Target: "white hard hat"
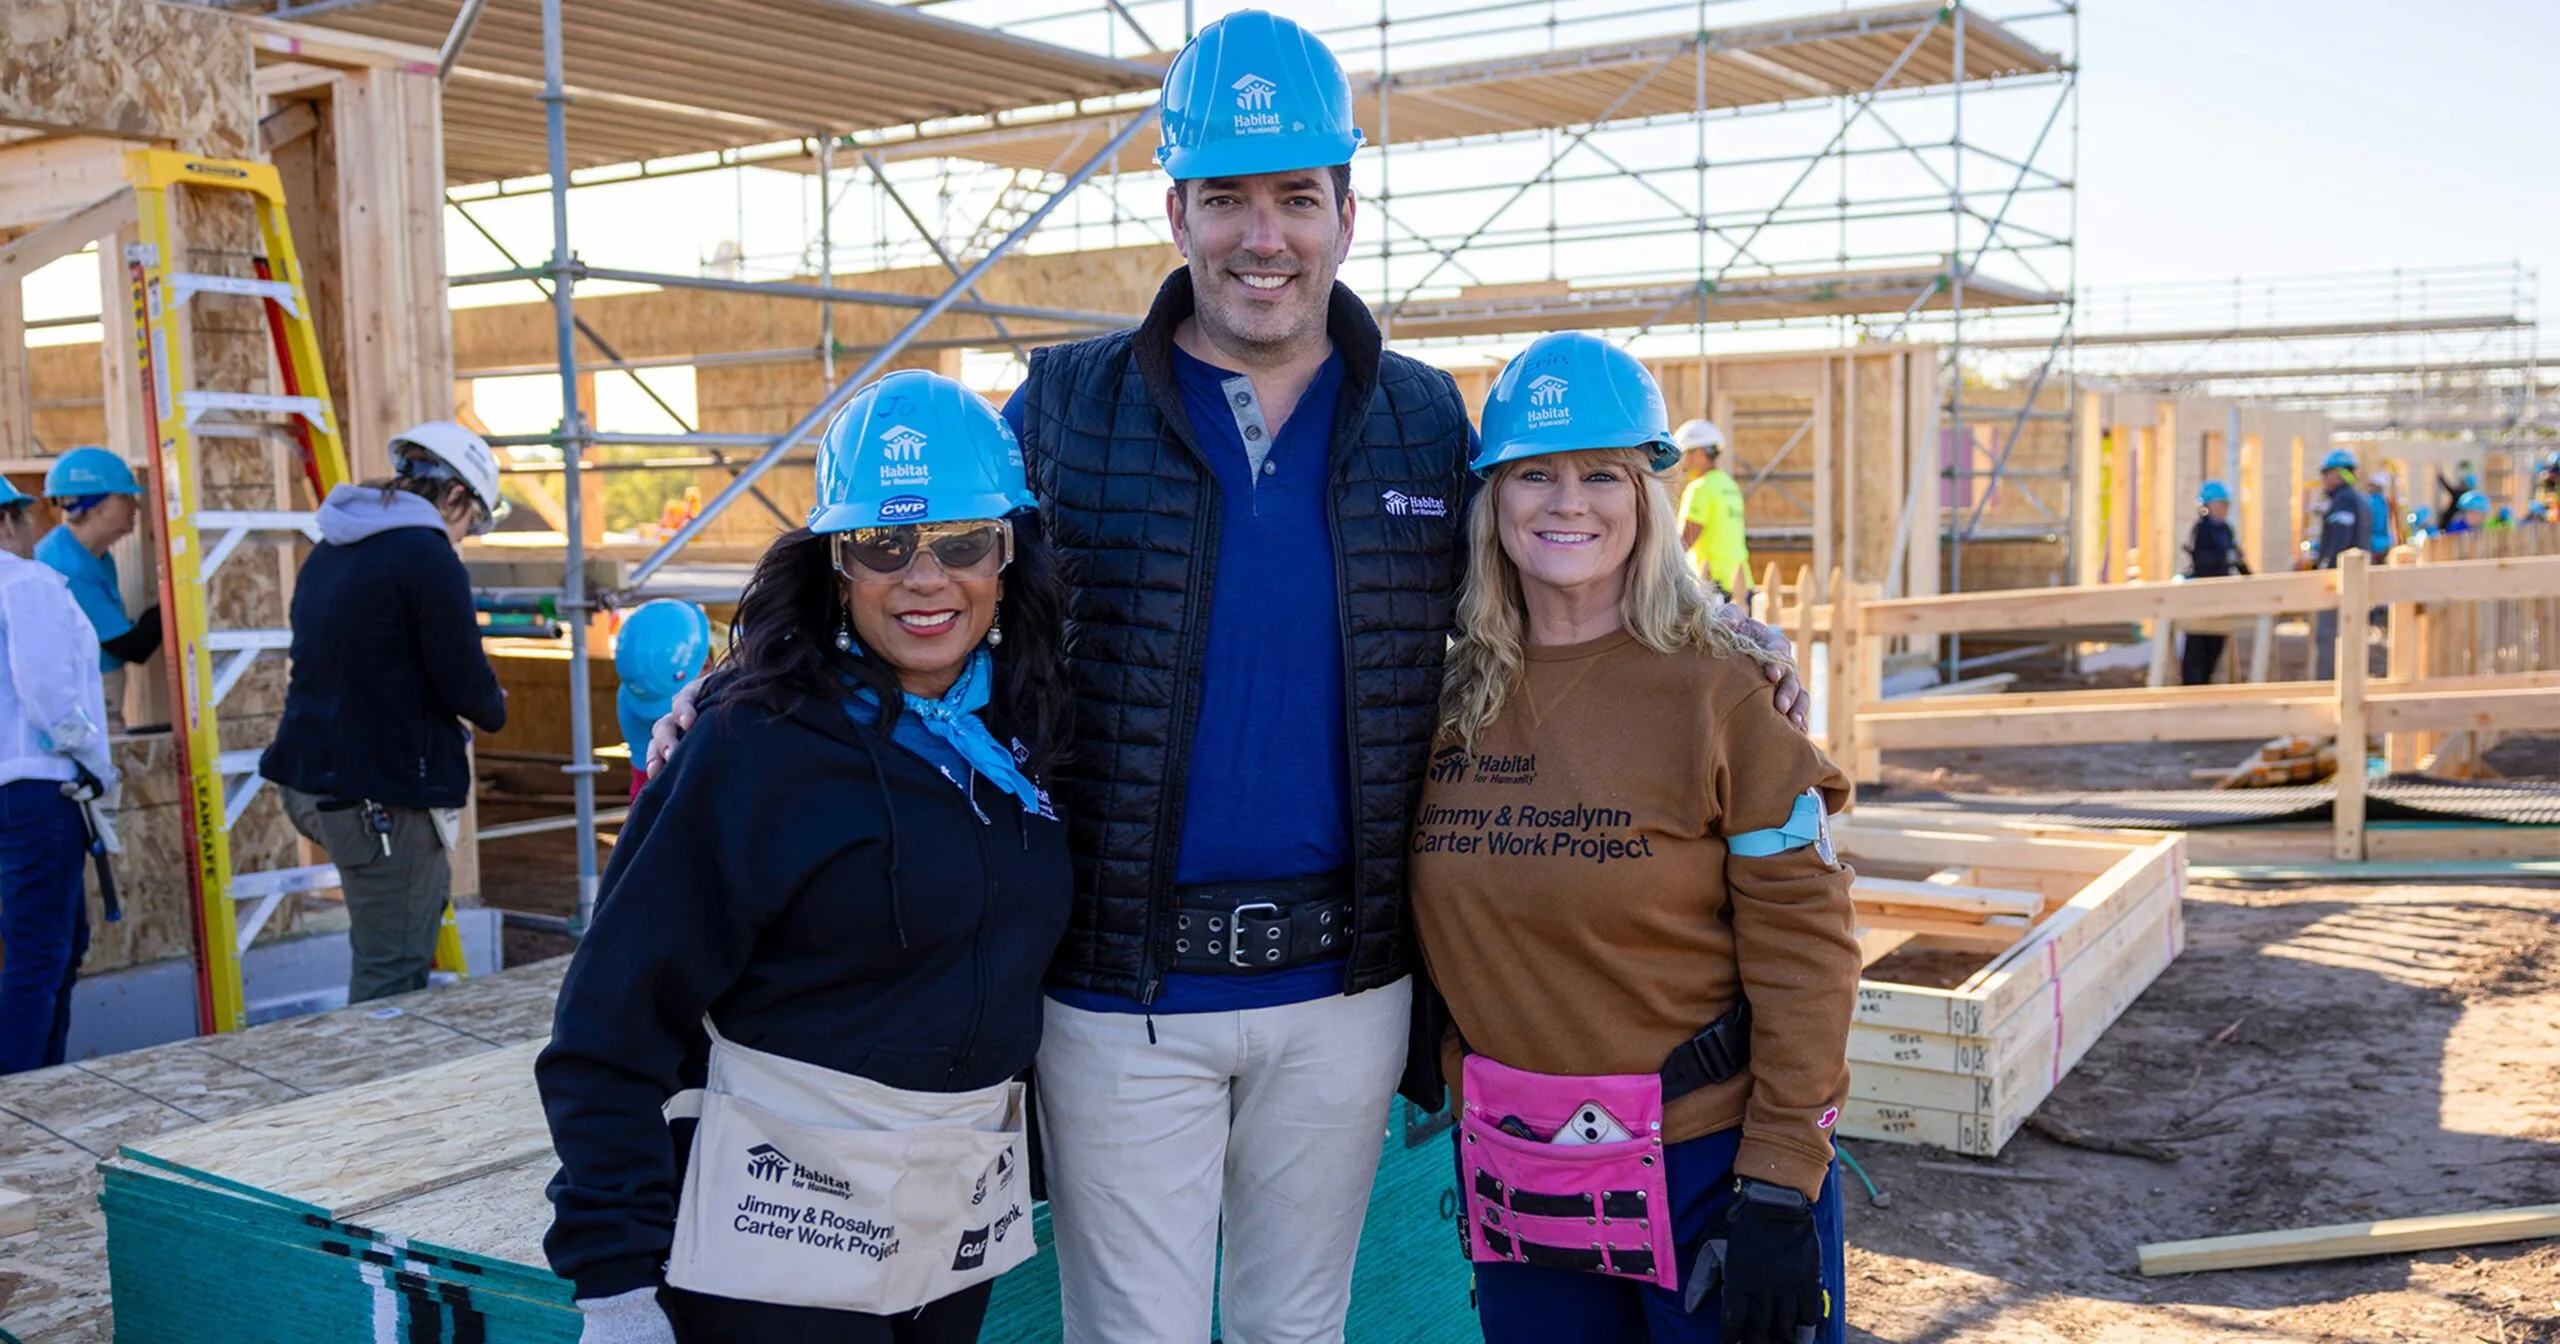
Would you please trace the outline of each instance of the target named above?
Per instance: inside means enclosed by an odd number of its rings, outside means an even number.
[[[2393,486],[2393,478],[2387,470],[2377,470],[2369,477],[2369,484],[2376,489],[2388,491]]]
[[[500,494],[498,466],[492,448],[479,434],[453,421],[431,421],[418,424],[394,436],[388,445],[397,473],[404,475],[446,476],[461,481],[481,507],[483,516],[471,529],[471,536],[488,533],[508,510]],[[442,472],[418,470],[422,458],[443,468]]]
[[[1713,422],[1702,418],[1693,418],[1681,424],[1674,433],[1675,443],[1683,450],[1701,450],[1720,453],[1725,441],[1723,434]]]

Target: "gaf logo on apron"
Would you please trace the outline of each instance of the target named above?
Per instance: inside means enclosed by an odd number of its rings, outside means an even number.
[[[667,1118],[698,1117],[667,1272],[668,1283],[689,1290],[740,1299],[886,1315],[911,1310],[1006,1272],[1034,1254],[1024,1156],[1024,1095],[1019,1081],[966,1093],[912,1092],[728,1042],[705,1020],[712,1042],[706,1086],[669,1101]]]

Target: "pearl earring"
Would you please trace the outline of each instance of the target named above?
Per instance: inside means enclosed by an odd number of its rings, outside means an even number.
[[[850,653],[853,648],[853,641],[849,627],[849,613],[840,611],[840,621],[833,640],[835,647],[840,651]]]
[[[1001,607],[999,603],[991,620],[990,628],[985,638],[985,642],[990,648],[1000,646],[1003,640],[1001,625]]]

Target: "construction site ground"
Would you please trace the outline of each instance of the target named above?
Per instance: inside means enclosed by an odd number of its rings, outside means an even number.
[[[2546,1242],[2158,1279],[2134,1272],[2141,1242],[2560,1201],[2560,886],[2516,884],[2199,886],[2189,889],[2187,950],[2102,1039],[1996,1161],[1864,1141],[1849,1146],[1888,1199],[1881,1207],[1853,1183],[1848,1192],[1850,1338],[1906,1344],[1976,1341],[2314,1342],[2419,1341],[2560,1344],[2560,1243]],[[108,1340],[107,1270],[94,1160],[117,1142],[276,1100],[256,1092],[151,1100],[118,1081],[134,1070],[103,1060],[0,1082],[0,1184],[35,1192],[43,1206],[37,1232],[0,1242],[0,1324],[32,1344]],[[575,889],[566,832],[492,842],[484,861],[492,903],[566,914]],[[2158,788],[2192,749],[2209,765],[2230,752],[2174,745],[2059,752],[2077,772],[2052,778],[2084,786],[2092,768],[2120,765],[2128,781]],[[2498,756],[2523,774],[2551,771],[2560,743],[2512,741]],[[297,1087],[313,1091],[413,1065],[349,1059]],[[1946,753],[1938,764],[2021,788],[2010,761]],[[566,945],[547,934],[511,934],[511,960]],[[491,822],[537,813],[533,804],[485,805]],[[408,1020],[438,1018],[435,996],[465,989],[423,995]],[[252,1031],[310,1033],[310,1018]]]

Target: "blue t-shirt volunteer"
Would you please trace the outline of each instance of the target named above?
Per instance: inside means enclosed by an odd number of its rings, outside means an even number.
[[[1217,483],[1220,513],[1205,663],[1189,763],[1176,881],[1182,885],[1291,879],[1345,869],[1352,855],[1343,644],[1327,500],[1332,431],[1344,377],[1340,354],[1327,358],[1285,423],[1270,432],[1247,376],[1209,364],[1175,347],[1172,366],[1188,418]],[[1149,1011],[1168,1015],[1278,1006],[1338,994],[1345,962],[1336,959],[1259,975],[1168,975]],[[1052,986],[1052,998],[1087,1011],[1141,1012],[1135,997]],[[1019,434],[1025,417],[1019,389],[1003,412]]]
[[[129,632],[134,625],[126,613],[113,560],[105,555],[92,555],[64,525],[57,525],[41,538],[34,549],[34,558],[67,577],[72,595],[101,641],[113,640]],[[101,650],[98,656],[101,673],[114,672],[124,664],[117,656]]]

